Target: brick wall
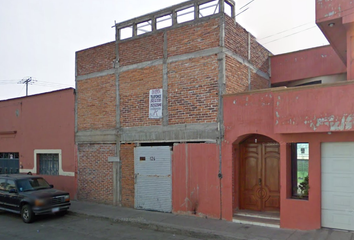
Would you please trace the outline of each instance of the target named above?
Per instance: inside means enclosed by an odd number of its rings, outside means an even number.
[[[115,74],[111,75],[107,75],[102,77],[91,78],[91,79],[77,81],[77,114],[78,130],[105,129],[110,129],[115,128],[116,124],[116,111],[115,104],[116,100],[115,81]]]
[[[124,72],[121,73],[119,78],[120,84],[120,96],[121,126],[124,127],[146,126],[155,125],[162,125],[162,119],[149,119],[149,89],[162,89],[163,79],[163,65],[158,65],[140,69],[136,69]]]
[[[168,57],[184,54],[207,49],[219,46],[220,32],[219,24],[220,18],[210,19],[210,20],[206,22],[202,22],[191,25],[188,25],[170,30],[167,32],[168,52]]]
[[[121,147],[120,158],[121,162],[122,174],[121,180],[122,192],[122,196],[121,198],[122,202],[122,206],[134,208],[135,185],[134,184],[134,144],[122,144]]]
[[[245,59],[248,59],[248,35],[247,31],[238,24],[236,24],[234,20],[230,17],[226,15],[225,16],[225,47],[235,53],[239,55]]]
[[[164,40],[163,33],[158,33],[153,35],[142,37],[137,39],[129,40],[119,43],[119,60],[120,66],[124,66],[143,62],[150,61],[163,58],[163,42]]]
[[[237,54],[245,59],[248,59],[248,32],[240,25],[235,23],[233,19],[226,15],[225,16],[225,44],[226,48]],[[251,35],[250,37],[251,47],[251,54],[250,63],[255,67],[268,74],[269,68],[269,56],[270,52],[265,48],[257,42],[255,37]]]
[[[227,55],[226,56],[226,65],[225,69],[226,81],[226,93],[229,94],[233,93],[237,93],[250,90],[249,89],[248,72],[248,66],[244,65],[235,59]]]
[[[270,86],[270,80],[268,80],[264,78],[253,72],[251,72],[251,90],[263,89],[271,87]]]
[[[169,125],[178,124],[216,122],[217,118],[218,104],[218,66],[217,55],[212,56],[203,57],[180,61],[168,64],[168,101]]]
[[[110,42],[105,44],[87,49],[76,52],[76,62],[77,74],[78,76],[110,69],[114,68],[114,62],[116,57],[115,50],[115,42]]]
[[[112,204],[113,202],[113,163],[108,162],[108,157],[115,156],[115,144],[79,144],[78,149],[79,160],[78,161],[78,199],[81,200],[97,202],[97,203]]]
[[[255,37],[251,36],[251,63],[258,69],[259,69],[265,73],[268,73],[269,71],[269,56],[271,53],[265,48],[256,41]]]

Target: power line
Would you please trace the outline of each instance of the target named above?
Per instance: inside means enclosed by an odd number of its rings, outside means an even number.
[[[278,35],[292,30],[298,28],[309,24],[313,22],[310,22],[300,25],[297,26],[283,31],[267,36],[262,38],[258,38],[257,40],[262,40]]]
[[[309,30],[313,28],[315,28],[318,26],[312,26],[312,27],[305,29],[301,31],[296,32],[285,36],[281,38],[275,39],[271,41],[264,43],[260,43],[263,45],[270,44],[268,43],[274,42],[280,40],[284,38],[286,38],[299,33]]]
[[[236,17],[248,10],[250,8],[246,8],[246,9],[242,11],[235,16]]]
[[[251,1],[244,5],[240,8],[238,9],[240,10],[254,1],[256,0],[251,0]]]

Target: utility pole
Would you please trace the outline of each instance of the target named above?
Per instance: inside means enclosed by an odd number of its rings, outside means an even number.
[[[20,84],[26,84],[26,96],[28,96],[28,84],[32,84],[38,80],[36,80],[32,79],[32,77],[28,77],[28,78],[23,79],[19,82],[17,83]]]

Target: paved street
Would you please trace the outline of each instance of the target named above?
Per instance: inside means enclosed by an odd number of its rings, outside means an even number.
[[[162,232],[134,227],[124,223],[118,223],[103,219],[96,218],[67,215],[63,217],[49,216],[41,216],[38,220],[31,224],[27,224],[23,223],[19,215],[4,212],[0,212],[0,239],[3,240],[34,240],[45,240],[52,239],[50,240],[63,239],[68,240],[73,239],[78,240],[82,239],[87,240],[110,239],[121,240],[125,239],[129,240],[136,239],[166,239],[187,240],[198,239],[191,237],[173,234],[166,232]]]

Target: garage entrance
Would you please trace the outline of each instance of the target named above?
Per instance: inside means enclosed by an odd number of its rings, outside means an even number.
[[[172,156],[171,147],[167,146],[158,146],[156,147],[135,147],[134,152],[135,185],[135,208],[139,209],[152,210],[164,212],[172,212],[172,189],[171,166],[171,160]]]
[[[321,218],[322,227],[350,230],[354,230],[354,153],[354,142],[340,142],[336,143],[321,143],[321,187],[322,191]]]
[[[12,153],[6,152],[0,152],[0,174],[12,174],[19,173],[19,153],[13,152]]]

